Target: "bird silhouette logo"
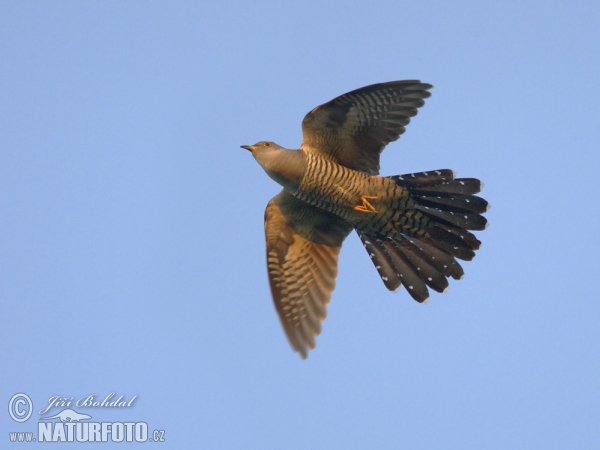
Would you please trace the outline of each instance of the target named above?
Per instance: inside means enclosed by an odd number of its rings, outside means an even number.
[[[91,415],[83,414],[79,413],[71,409],[68,408],[63,410],[55,415],[47,417],[41,418],[39,420],[45,420],[60,419],[61,422],[78,422],[84,420],[91,419]]]

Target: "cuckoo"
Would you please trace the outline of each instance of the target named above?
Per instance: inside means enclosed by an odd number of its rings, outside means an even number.
[[[471,260],[481,243],[470,230],[484,230],[488,222],[482,215],[488,208],[488,202],[477,195],[483,184],[475,178],[455,178],[453,171],[446,169],[384,177],[378,176],[380,154],[388,143],[397,140],[430,93],[431,85],[415,80],[404,80],[370,85],[347,93],[315,108],[305,116],[302,123],[303,140],[299,150],[286,149],[272,142],[262,141],[242,148],[249,150],[268,175],[283,187],[282,191],[268,202],[265,213],[266,256],[271,292],[280,321],[291,345],[304,359],[314,347],[336,280],[338,256],[342,243],[352,230],[356,231],[386,288],[395,292],[402,286],[416,302],[425,302],[429,297],[428,287],[437,292],[446,292],[449,278],[461,279],[464,271],[456,259]]]

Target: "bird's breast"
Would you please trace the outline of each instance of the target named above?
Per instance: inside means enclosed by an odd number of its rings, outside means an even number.
[[[270,177],[289,191],[293,192],[298,189],[307,169],[306,157],[302,151],[296,150],[290,150],[282,148],[273,149],[269,148],[266,149],[262,148],[252,152],[257,161]]]
[[[300,184],[294,195],[312,205],[331,212],[352,222],[364,219],[369,219],[374,215],[386,208],[389,202],[387,184],[387,179],[381,177],[368,175],[345,167],[307,152],[307,168]]]

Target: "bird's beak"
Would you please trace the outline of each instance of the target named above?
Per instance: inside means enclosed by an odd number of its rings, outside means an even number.
[[[252,152],[254,150],[254,146],[242,145],[241,148],[243,148]]]

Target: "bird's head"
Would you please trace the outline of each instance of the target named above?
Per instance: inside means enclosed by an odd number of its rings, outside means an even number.
[[[246,145],[242,145],[241,147],[250,151],[256,156],[255,152],[267,152],[279,149],[281,149],[281,147],[273,142],[262,141],[250,146]]]
[[[243,145],[240,147],[250,151],[258,163],[266,170],[277,160],[280,160],[282,155],[287,150],[273,142],[265,141],[261,141],[251,146]]]
[[[251,146],[243,145],[240,147],[250,151],[259,164],[271,178],[283,186],[292,189],[297,189],[306,169],[306,163],[304,153],[297,150],[292,150],[286,149],[273,142],[265,141],[261,141]]]

